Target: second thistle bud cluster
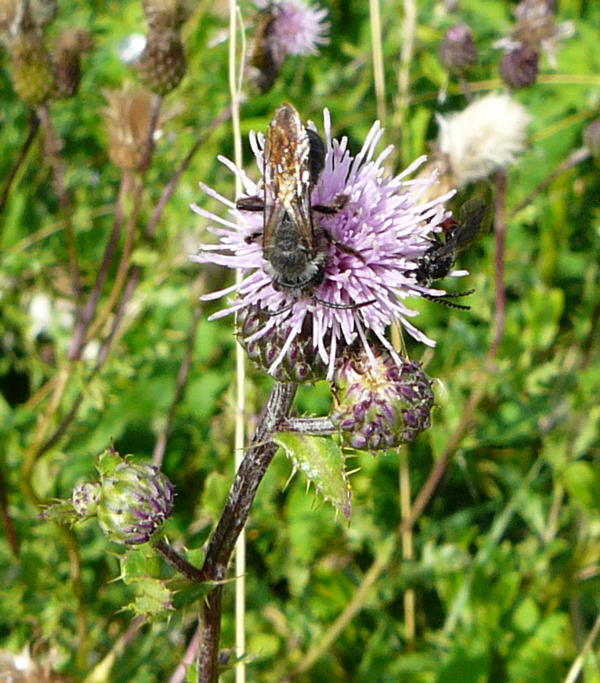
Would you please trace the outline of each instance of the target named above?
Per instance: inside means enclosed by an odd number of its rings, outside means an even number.
[[[73,490],[72,505],[78,515],[87,517],[96,515],[101,529],[109,539],[117,543],[132,545],[146,543],[172,513],[173,507],[174,489],[167,477],[154,466],[147,463],[136,463],[113,452],[107,451],[99,457],[98,468],[100,475],[100,481],[86,483]]]
[[[372,450],[392,448],[411,441],[422,431],[430,427],[430,413],[434,399],[431,380],[426,376],[418,362],[403,359],[400,364],[384,349],[378,349],[373,360],[363,352],[348,352],[342,360],[334,378],[334,392],[337,404],[333,416],[333,422],[340,428],[343,441],[354,448]]]

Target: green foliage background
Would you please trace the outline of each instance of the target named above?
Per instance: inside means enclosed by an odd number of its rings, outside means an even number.
[[[600,100],[599,3],[563,0],[558,20],[574,20],[577,33],[560,47],[556,73],[544,62],[538,84],[515,95],[532,113],[531,148],[508,174],[506,267],[507,317],[504,339],[492,371],[484,363],[492,336],[494,236],[460,258],[476,291],[466,313],[419,301],[419,326],[438,342],[434,355],[409,342],[410,357],[426,359],[428,375],[440,379],[432,426],[408,451],[413,497],[444,451],[474,390],[484,391],[434,497],[414,528],[415,559],[402,559],[400,537],[399,455],[353,456],[351,525],[307,491],[300,475],[287,486],[290,462],[279,453],[263,481],[248,525],[247,618],[249,681],[280,681],[325,639],[334,621],[353,600],[361,607],[300,681],[562,681],[598,616],[600,579],[599,369],[598,354],[600,212],[598,162],[590,159],[558,177],[520,213],[509,212],[581,144],[582,129],[597,116]],[[143,626],[119,649],[134,615],[120,608],[134,600],[136,587],[118,580],[120,548],[110,546],[92,521],[71,531],[40,520],[23,475],[23,461],[52,394],[37,391],[64,370],[71,332],[66,243],[49,164],[39,135],[20,171],[0,221],[0,438],[2,489],[21,549],[16,557],[6,537],[0,539],[0,641],[2,650],[16,652],[28,644],[34,657],[74,680],[83,680],[113,653],[104,681],[166,681],[180,661],[197,623],[197,602]],[[81,392],[77,417],[59,440],[38,459],[29,479],[38,498],[68,497],[73,486],[94,476],[94,457],[113,440],[118,451],[149,459],[170,408],[199,293],[224,285],[232,274],[190,263],[187,257],[206,236],[206,223],[188,209],[191,201],[223,213],[197,186],[199,180],[232,197],[232,177],[215,158],[234,155],[229,122],[210,131],[167,205],[153,241],[140,236],[163,189],[192,144],[228,105],[227,3],[199,1],[183,32],[190,63],[183,84],[164,100],[171,113],[146,176],[134,262],[143,266],[142,276],[106,366],[90,379],[94,359],[78,362],[51,426],[59,424]],[[87,58],[79,96],[52,105],[73,202],[76,237],[86,288],[92,285],[112,223],[120,175],[107,158],[103,90],[136,78],[117,56],[121,40],[144,29],[141,2],[62,1],[50,38],[66,25],[87,27],[97,43]],[[234,339],[231,320],[206,321],[221,303],[203,303],[187,390],[177,409],[163,467],[177,488],[176,512],[166,527],[170,541],[200,549],[218,518],[233,475]],[[398,145],[388,167],[395,171],[426,150],[436,134],[434,113],[464,108],[465,98],[440,64],[437,51],[445,29],[461,17],[473,27],[481,57],[471,78],[474,94],[503,87],[497,76],[500,52],[491,45],[510,28],[512,3],[499,0],[465,3],[459,14],[449,14],[442,2],[419,1],[415,49],[410,66],[411,105],[405,117],[397,107],[403,12],[402,2],[382,2],[387,117],[385,143]],[[346,134],[355,152],[377,116],[371,55],[371,24],[366,1],[330,2],[331,39],[318,58],[289,59],[270,94],[250,96],[241,108],[245,157],[253,174],[247,131],[265,129],[272,112],[283,100],[294,103],[304,117],[320,124],[322,108],[330,108],[336,135]],[[7,50],[0,53],[0,179],[5,177],[27,134],[29,111],[12,90]],[[297,402],[300,412],[327,414],[330,398],[326,383],[302,388]],[[272,382],[249,368],[248,415],[252,424]],[[45,331],[35,334],[29,306],[42,294],[49,297],[53,316]],[[416,639],[406,639],[403,594],[410,589],[416,594]],[[233,646],[233,586],[226,588],[222,646]],[[584,661],[585,681],[600,681],[600,662],[593,652]],[[385,568],[367,592],[359,592],[375,562]],[[155,576],[171,577],[170,568],[155,566]],[[246,22],[253,14],[249,2],[240,7]]]

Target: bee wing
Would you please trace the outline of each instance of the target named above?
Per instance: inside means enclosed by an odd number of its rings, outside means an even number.
[[[265,146],[264,186],[265,190],[265,215],[263,245],[268,246],[273,234],[286,212],[298,229],[307,246],[312,247],[313,239],[312,214],[310,204],[310,139],[295,107],[284,103],[275,113],[267,131]]]
[[[452,240],[457,251],[461,251],[480,239],[489,232],[491,226],[492,218],[491,204],[480,197],[475,197],[465,202],[461,207],[459,211],[459,224],[454,233]]]

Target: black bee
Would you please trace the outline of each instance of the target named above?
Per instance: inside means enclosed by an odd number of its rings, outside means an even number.
[[[414,273],[418,284],[428,287],[436,280],[446,277],[453,267],[458,254],[469,246],[483,237],[489,231],[491,224],[491,215],[490,204],[481,198],[477,197],[466,202],[460,207],[458,221],[450,218],[443,227],[444,239],[437,233],[433,235],[432,244],[418,261],[418,265]],[[465,310],[470,307],[446,300],[471,294],[475,290],[469,290],[439,297],[423,295],[430,299],[449,306]]]
[[[313,213],[334,214],[346,204],[347,196],[339,195],[331,205],[311,205],[311,192],[324,167],[325,147],[318,133],[304,126],[298,113],[292,105],[284,104],[276,110],[267,132],[264,151],[264,196],[245,197],[238,200],[235,205],[239,210],[264,211],[263,231],[247,238],[249,242],[262,235],[263,254],[266,261],[265,271],[271,276],[273,288],[289,294],[293,300],[308,296],[313,296],[313,292],[323,282],[329,247],[332,242],[341,249],[355,254],[360,258],[358,253],[334,240],[324,228],[314,225]],[[355,306],[344,306],[321,301],[325,305],[336,308],[355,308]]]

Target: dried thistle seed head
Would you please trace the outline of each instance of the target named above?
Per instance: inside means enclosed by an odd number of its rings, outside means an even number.
[[[168,29],[179,30],[191,15],[193,7],[191,0],[143,0],[143,8],[148,24],[151,29]]]
[[[258,369],[271,374],[277,381],[291,383],[311,383],[327,377],[327,367],[321,358],[313,340],[312,316],[308,316],[304,319],[300,333],[289,343],[291,328],[289,324],[279,322],[273,316],[269,316],[256,305],[240,310],[237,317],[237,337],[248,356]]]
[[[9,40],[9,46],[13,65],[12,78],[15,91],[22,100],[35,108],[52,97],[55,92],[55,86],[54,75],[50,58],[45,46],[41,35],[37,28],[33,27],[20,31]]]
[[[97,506],[101,493],[101,487],[99,482],[89,482],[74,488],[72,495],[72,501],[73,507],[78,514],[82,516],[90,516],[96,513]]]
[[[104,111],[106,117],[109,141],[109,155],[112,162],[120,169],[142,171],[146,169],[150,160],[151,144],[150,135],[153,94],[146,89],[127,87],[118,91],[106,91],[105,96],[108,102],[108,106]]]
[[[185,51],[178,32],[170,29],[152,28],[149,33],[146,45],[135,66],[141,82],[153,92],[163,97],[177,87],[185,74],[187,66]]]
[[[502,60],[500,66],[500,73],[503,80],[508,87],[512,89],[519,89],[533,85],[537,79],[539,64],[539,52],[525,47],[519,47],[505,55]]]
[[[146,543],[172,513],[173,508],[174,488],[169,479],[154,466],[146,463],[135,463],[116,454],[107,452],[101,458],[99,463],[101,492],[97,504],[96,512],[101,529],[114,542],[131,545]]]
[[[473,35],[470,27],[466,24],[462,23],[449,28],[445,35],[440,48],[440,55],[443,65],[451,72],[461,74],[465,73],[477,61],[477,50],[473,40]]]
[[[531,119],[528,111],[508,94],[491,93],[475,100],[462,111],[436,116],[439,127],[438,148],[441,153],[446,155],[449,163],[454,185],[460,187],[472,182],[486,178],[493,173],[514,163],[518,157],[525,149],[527,137],[527,127]]]
[[[586,146],[594,157],[600,157],[600,119],[597,119],[589,124],[584,131],[583,136],[583,141]]]
[[[332,415],[333,422],[339,427],[342,438],[346,445],[359,449],[372,451],[391,448],[413,440],[419,433],[430,426],[430,413],[434,399],[431,380],[426,376],[418,362],[400,359],[398,363],[386,349],[378,347],[373,360],[361,349],[348,350],[340,360],[336,369],[333,388],[336,406]]]
[[[83,29],[67,29],[60,34],[54,56],[54,64],[57,86],[57,97],[64,98],[75,95],[79,87],[81,76],[81,58],[82,54],[92,49],[93,43],[90,33]]]

